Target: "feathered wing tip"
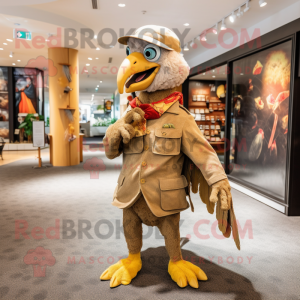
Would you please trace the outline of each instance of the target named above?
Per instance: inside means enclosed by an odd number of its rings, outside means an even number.
[[[193,193],[197,193],[199,189],[199,194],[202,201],[206,206],[209,213],[212,214],[214,213],[215,203],[213,203],[209,200],[212,190],[205,179],[200,169],[187,157],[185,158],[183,169],[183,175],[187,178],[189,193],[191,189]],[[232,232],[236,246],[240,251],[240,244],[238,228],[234,211],[233,204],[229,210],[222,210],[220,200],[216,204],[216,218],[218,221],[218,225],[219,229],[226,238],[229,238]]]

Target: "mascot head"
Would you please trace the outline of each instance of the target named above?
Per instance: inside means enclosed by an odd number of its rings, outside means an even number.
[[[124,84],[126,93],[130,93],[138,91],[144,91],[151,92],[173,88],[183,84],[189,73],[189,66],[181,54],[180,41],[176,34],[169,29],[161,26],[148,25],[138,28],[132,35],[120,37],[118,41],[122,44],[127,45],[126,51],[127,57],[120,66],[117,78],[118,89],[121,95],[124,90]]]

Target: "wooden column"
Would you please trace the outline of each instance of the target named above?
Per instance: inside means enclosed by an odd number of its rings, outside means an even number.
[[[62,48],[49,48],[48,53],[49,65],[54,64],[56,71],[51,74],[49,71],[49,93],[50,115],[50,133],[52,137],[52,162],[53,166],[65,166],[76,165],[80,163],[79,130],[79,78],[78,51],[74,49]],[[73,141],[69,142],[67,137],[68,131],[68,127],[71,122],[74,126],[74,134],[77,138]],[[63,71],[63,65],[69,65],[72,82],[68,81]],[[69,120],[66,109],[69,108],[73,116],[73,121]],[[73,90],[68,93],[64,93],[65,86],[69,86]]]

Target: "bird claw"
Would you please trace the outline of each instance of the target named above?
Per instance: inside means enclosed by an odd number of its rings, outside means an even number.
[[[140,270],[142,266],[141,258],[140,257],[140,253],[136,254],[129,254],[128,258],[124,259],[122,259],[117,263],[111,266],[103,272],[101,276],[100,277],[101,280],[110,280],[110,287],[116,287],[120,285],[121,284],[126,285],[130,284],[131,280],[135,277]]]
[[[206,281],[207,277],[203,270],[202,270],[198,267],[187,261],[181,260],[175,262],[171,261],[169,262],[168,271],[173,281],[177,283],[179,287],[183,288],[187,286],[188,284],[192,287],[194,288],[198,288],[199,287],[198,280]]]

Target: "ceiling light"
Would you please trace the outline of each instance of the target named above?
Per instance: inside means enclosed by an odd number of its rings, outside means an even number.
[[[99,82],[102,83],[102,81]]]
[[[237,14],[238,17],[241,17],[243,14],[243,10],[242,12],[241,7],[239,7]]]
[[[259,3],[260,7],[264,7],[266,4],[267,6],[267,2],[263,0],[260,0]]]
[[[2,43],[5,45],[7,45],[7,43]]]
[[[183,50],[185,51],[189,51],[189,49],[187,45],[185,45]]]
[[[94,97],[94,94],[92,94],[92,97]]]
[[[242,73],[240,73],[240,75],[245,75]]]
[[[7,41],[12,42],[14,41],[11,39],[6,39]]]
[[[214,78],[217,76],[212,76]]]
[[[236,16],[233,11],[232,13],[229,17],[230,22],[233,23],[234,23],[234,22],[236,18]]]
[[[186,24],[182,24],[185,26],[189,26],[189,23],[184,23]]]
[[[88,58],[88,60],[92,60],[92,58]]]
[[[91,65],[87,63],[86,66],[90,66]]]
[[[97,39],[97,35],[94,35],[94,39]]]
[[[98,58],[99,57],[96,57],[96,61]]]
[[[125,4],[119,3],[121,4],[118,4],[119,7],[125,7]]]
[[[215,69],[213,69],[212,72],[215,72]]]
[[[9,56],[10,57],[12,58],[13,56],[13,52],[11,50]]]
[[[194,40],[190,43],[191,48],[195,48],[193,49],[197,48],[197,45]]]
[[[207,33],[203,33],[200,37],[201,41],[207,41],[206,34]]]
[[[96,91],[98,91],[98,88],[95,88]]]
[[[225,23],[225,19],[222,20],[221,30],[226,30],[227,29]]]
[[[100,50],[99,46],[98,48],[97,46],[96,50]]]
[[[244,10],[245,14],[250,8],[249,5],[249,1],[247,1],[246,6]]]
[[[99,85],[96,86],[99,87]]]
[[[203,73],[203,75],[206,75],[206,73]]]
[[[215,27],[212,28],[212,32],[215,34],[218,34],[218,24],[216,24]]]
[[[3,48],[0,48],[0,50],[3,50]]]
[[[19,62],[22,60],[17,60]]]
[[[12,63],[12,65],[15,65],[15,63]]]

